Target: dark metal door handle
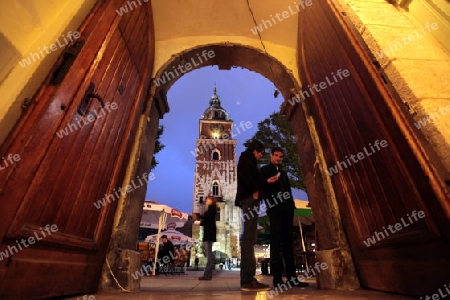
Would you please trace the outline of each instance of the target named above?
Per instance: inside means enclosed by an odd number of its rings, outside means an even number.
[[[85,115],[91,99],[93,98],[98,100],[101,104],[102,108],[106,107],[102,99],[99,95],[94,93],[95,85],[91,82],[85,93],[85,94],[78,110],[76,111],[82,116],[84,116]]]

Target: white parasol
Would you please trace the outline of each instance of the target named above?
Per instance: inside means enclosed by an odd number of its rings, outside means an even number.
[[[160,233],[160,235],[166,235],[169,240],[175,245],[194,244],[198,241],[197,240],[191,237],[187,236],[182,233],[178,231],[173,229],[169,229]],[[145,242],[155,243],[156,245],[156,241],[161,237],[156,234],[152,235],[150,235],[146,237]]]
[[[185,224],[188,219],[188,215],[179,211],[168,206],[154,201],[146,200],[144,203],[142,216],[140,224],[140,227],[158,229],[156,241],[160,239],[161,230],[165,229],[169,227],[181,227]],[[159,248],[159,243],[156,243],[155,252],[155,262]],[[152,275],[155,275],[155,268],[152,269]]]

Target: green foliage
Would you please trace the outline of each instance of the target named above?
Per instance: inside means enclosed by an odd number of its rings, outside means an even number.
[[[269,154],[272,147],[277,146],[281,147],[285,152],[283,162],[283,168],[287,173],[292,187],[299,189],[306,190],[299,156],[296,141],[292,127],[285,117],[280,113],[274,112],[269,117],[258,123],[258,130],[253,137],[244,143],[245,147],[253,139],[257,139],[263,142],[266,148],[266,154],[258,161],[262,165],[270,163],[270,158]]]
[[[160,142],[160,138],[162,135],[164,131],[164,127],[163,125],[159,125],[156,138],[154,151],[152,160],[151,169],[152,170],[160,163],[156,160],[155,155],[162,150],[165,146]]]

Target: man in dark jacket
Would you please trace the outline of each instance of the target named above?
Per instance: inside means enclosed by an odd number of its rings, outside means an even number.
[[[200,226],[203,226],[204,233],[203,236],[203,242],[207,258],[207,263],[204,271],[204,275],[198,278],[201,280],[211,280],[215,263],[215,258],[212,251],[212,245],[216,240],[216,222],[217,202],[217,198],[212,196],[208,196],[206,200],[207,211],[200,217],[201,221]]]
[[[308,286],[308,283],[299,282],[296,277],[295,264],[293,252],[293,222],[295,206],[290,183],[287,174],[281,167],[281,163],[283,159],[284,153],[283,149],[279,147],[273,147],[271,151],[269,164],[261,168],[261,197],[266,205],[270,223],[270,257],[271,261],[270,265],[274,288],[279,284],[284,284],[282,279],[283,265],[284,258],[287,279],[295,286],[302,287]]]
[[[260,199],[259,192],[260,177],[257,162],[264,154],[264,146],[259,140],[253,140],[249,145],[245,151],[241,153],[237,167],[237,190],[235,204],[242,209],[243,232],[240,239],[241,253],[241,261],[240,278],[241,290],[246,291],[261,291],[270,289],[267,285],[260,283],[254,278],[256,271],[256,261],[254,251],[254,245],[257,240],[257,226],[259,206]]]
[[[161,239],[163,243],[163,248],[159,251],[158,256],[159,257],[164,261],[162,262],[169,261],[167,260],[173,261],[175,257],[174,254],[174,248],[173,244],[169,239],[168,241],[167,235],[163,235],[162,234]]]

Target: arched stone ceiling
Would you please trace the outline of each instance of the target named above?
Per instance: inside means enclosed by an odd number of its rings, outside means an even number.
[[[153,72],[153,77],[157,76],[165,65],[181,53],[187,50],[209,45],[237,44],[264,51],[260,42],[258,35],[251,32],[255,25],[246,0],[230,0],[226,1],[210,0],[205,1],[191,0],[166,0],[152,2],[156,43],[155,64]],[[297,56],[297,39],[298,13],[308,8],[307,3],[302,1],[284,0],[271,1],[265,0],[248,0],[257,24],[262,24],[262,20],[266,21],[262,28],[261,36],[269,55],[282,64],[298,81]],[[237,65],[232,61],[226,61],[225,57],[218,58],[223,65]],[[298,6],[298,2],[302,2],[304,7]]]

